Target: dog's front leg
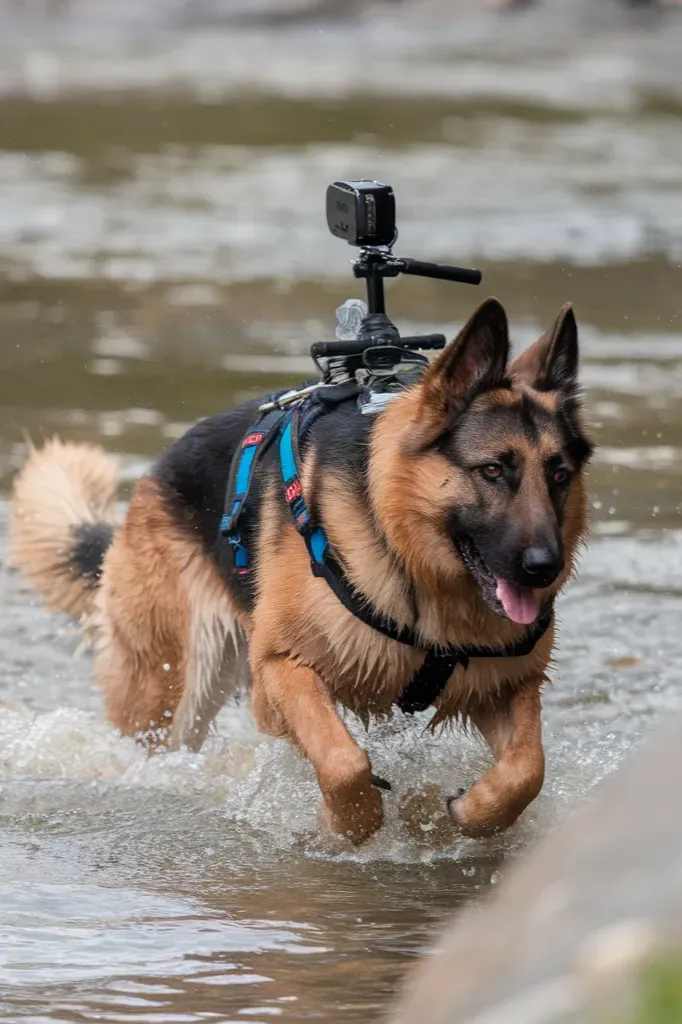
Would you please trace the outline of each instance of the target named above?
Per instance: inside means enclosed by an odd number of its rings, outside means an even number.
[[[507,829],[539,793],[544,779],[544,756],[541,733],[541,706],[540,691],[543,679],[525,683],[506,700],[498,700],[487,708],[472,713],[472,721],[486,739],[494,754],[497,762],[467,793],[451,799],[448,806],[452,817],[467,836],[482,837]]]
[[[301,750],[313,765],[323,797],[327,821],[332,830],[348,837],[357,845],[370,837],[381,825],[383,814],[381,794],[372,781],[370,761],[366,752],[356,744],[338,715],[323,681],[313,670],[285,656],[270,656],[254,667],[253,694],[253,712],[258,726],[265,731],[285,736]]]

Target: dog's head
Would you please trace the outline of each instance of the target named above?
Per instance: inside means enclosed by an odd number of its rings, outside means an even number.
[[[586,495],[581,473],[593,450],[581,421],[578,379],[578,340],[576,320],[570,305],[563,308],[553,327],[509,366],[508,320],[500,303],[491,298],[482,304],[452,343],[433,361],[420,384],[386,410],[377,426],[372,463],[376,509],[389,540],[415,577],[445,588],[469,573],[490,609],[516,623],[530,624],[538,617],[543,598],[557,591],[569,575],[576,550],[586,531]]]

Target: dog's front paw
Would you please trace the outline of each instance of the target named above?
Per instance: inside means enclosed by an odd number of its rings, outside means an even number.
[[[358,792],[357,796],[346,800],[323,800],[321,810],[322,825],[335,834],[348,839],[354,845],[360,845],[368,840],[380,827],[383,821],[383,806],[380,792],[373,785],[370,792]]]
[[[372,775],[368,758],[364,750],[349,754],[337,755],[333,760],[333,771],[321,787],[324,797],[322,815],[324,823],[332,832],[348,838],[355,846],[363,843],[377,831],[383,820],[383,808],[381,792]]]
[[[505,831],[512,826],[530,801],[526,793],[501,792],[484,777],[468,791],[461,790],[447,801],[448,810],[451,818],[465,836],[478,839],[486,838]]]
[[[448,811],[453,821],[464,835],[470,838],[483,838],[488,837],[500,830],[500,825],[496,818],[482,803],[477,797],[475,788],[467,794],[463,788],[447,800]]]

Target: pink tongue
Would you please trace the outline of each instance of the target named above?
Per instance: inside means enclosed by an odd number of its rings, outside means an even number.
[[[532,590],[525,588],[519,588],[508,582],[498,578],[496,582],[496,597],[502,604],[505,612],[509,619],[516,623],[528,625],[535,621],[539,613],[539,604]]]

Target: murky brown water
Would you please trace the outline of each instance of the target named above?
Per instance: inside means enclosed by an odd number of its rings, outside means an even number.
[[[335,305],[359,291],[347,271],[350,252],[325,233],[323,190],[336,177],[378,176],[397,188],[402,253],[482,266],[486,294],[498,294],[512,314],[518,345],[548,324],[564,301],[574,300],[582,327],[588,407],[602,445],[591,478],[595,533],[580,578],[561,601],[562,645],[544,716],[549,774],[544,793],[510,834],[493,842],[464,841],[438,817],[445,796],[480,773],[489,756],[475,740],[423,735],[421,722],[396,721],[370,730],[368,745],[378,772],[392,779],[385,829],[363,849],[350,854],[317,834],[313,774],[287,746],[256,734],[245,707],[226,708],[215,736],[200,755],[174,754],[151,759],[109,730],[71,625],[47,613],[19,579],[4,573],[0,639],[0,1021],[323,1021],[327,1023],[378,1021],[405,970],[453,910],[503,878],[508,863],[618,764],[656,718],[681,707],[682,515],[682,80],[678,74],[682,24],[636,23],[615,14],[593,25],[498,21],[488,15],[442,25],[390,18],[352,26],[121,32],[80,21],[7,28],[0,38],[0,481],[5,492],[24,451],[22,431],[99,440],[122,455],[128,482],[196,417],[307,374],[309,342],[333,334]],[[407,280],[390,292],[390,309],[403,328],[456,328],[480,296],[473,289]]]

